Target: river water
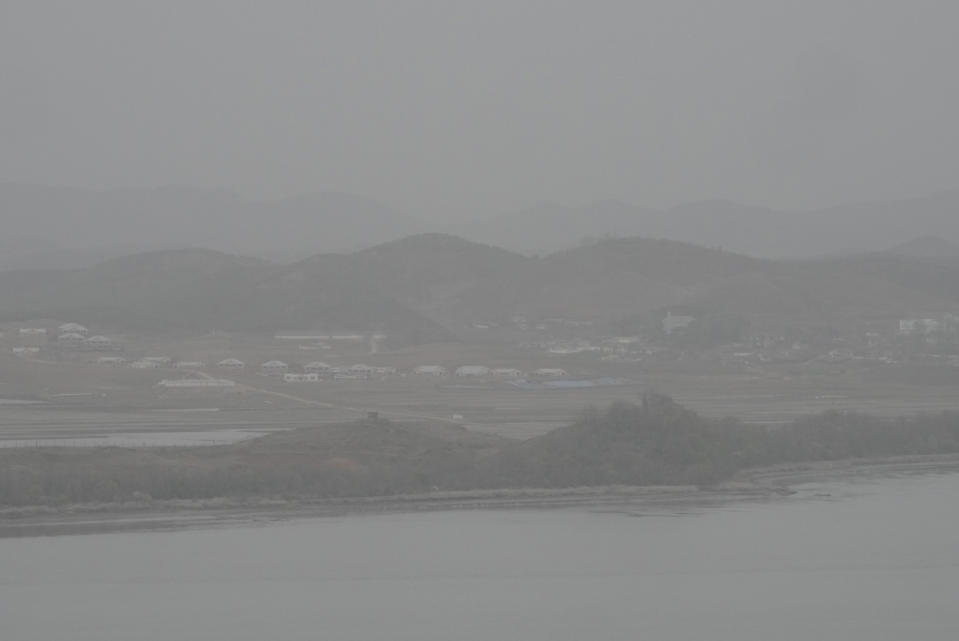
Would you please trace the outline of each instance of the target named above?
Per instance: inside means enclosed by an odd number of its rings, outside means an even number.
[[[910,640],[959,639],[959,473],[803,486],[795,496],[779,500],[675,511],[634,506],[524,510],[490,510],[342,516],[178,531],[0,539],[0,638],[6,641],[63,639],[109,641],[196,639],[216,641],[313,640],[631,640]]]

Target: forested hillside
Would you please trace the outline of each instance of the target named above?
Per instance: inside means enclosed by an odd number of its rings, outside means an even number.
[[[476,434],[447,424],[395,423],[385,420],[370,420],[277,433],[249,442],[217,447],[136,449],[110,448],[12,448],[0,450],[0,506],[54,505],[97,501],[107,502],[229,498],[269,498],[302,499],[368,497],[456,490],[494,490],[506,488],[567,488],[616,485],[714,485],[746,469],[780,463],[952,453],[959,452],[959,412],[884,420],[856,413],[830,411],[775,428],[742,424],[736,419],[706,419],[661,395],[647,395],[640,404],[617,403],[604,410],[588,410],[577,422],[527,442]]]

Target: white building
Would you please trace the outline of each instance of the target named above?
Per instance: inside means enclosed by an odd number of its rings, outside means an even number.
[[[332,376],[334,381],[364,381],[369,379],[368,375],[364,374],[336,373]]]
[[[397,374],[397,369],[394,367],[375,367],[372,369],[372,373],[378,376],[389,376]]]
[[[134,362],[130,364],[130,367],[136,369],[158,369],[161,367],[158,362],[142,359]]]
[[[277,360],[272,360],[261,364],[259,369],[261,375],[281,377],[289,371],[289,367],[287,363]]]
[[[675,315],[668,311],[666,318],[662,320],[663,329],[666,334],[672,334],[674,331],[688,328],[695,320],[694,316],[682,315]]]
[[[11,352],[15,355],[23,357],[28,357],[39,353],[40,349],[39,347],[13,347]]]
[[[232,387],[236,385],[235,381],[224,379],[205,379],[186,378],[182,379],[165,379],[156,384],[161,387],[172,388],[221,388]]]
[[[87,336],[89,332],[88,328],[82,325],[75,323],[64,323],[58,327],[58,333],[63,334],[74,333],[83,336]]]
[[[243,370],[245,367],[245,363],[235,358],[228,358],[222,360],[217,363],[217,367],[221,369],[230,370]]]
[[[521,371],[517,369],[513,368],[496,368],[491,371],[494,376],[508,378],[521,378],[523,375]]]
[[[937,332],[941,329],[942,324],[939,320],[932,318],[913,318],[911,319],[903,319],[899,321],[899,333],[903,335],[924,335]]]
[[[441,377],[448,375],[448,371],[445,367],[437,365],[422,365],[415,368],[412,373],[416,375],[434,376]]]
[[[282,375],[285,382],[318,382],[321,380],[319,374],[315,373],[286,373]]]
[[[141,359],[143,361],[156,363],[158,367],[171,367],[173,362],[172,358],[164,356],[152,356],[148,357],[145,357]]]
[[[89,338],[86,342],[87,348],[96,351],[113,351],[117,346],[112,340],[105,336],[98,335]]]
[[[100,365],[117,366],[121,366],[126,364],[126,359],[122,357],[112,356],[102,356],[97,359],[96,363]]]
[[[87,339],[81,334],[73,332],[68,332],[58,335],[57,342],[58,346],[67,349],[80,349],[84,347]]]
[[[204,368],[204,363],[197,361],[177,361],[174,365],[174,369],[196,370]]]
[[[19,328],[19,336],[47,336],[47,329],[43,328]]]
[[[568,372],[566,370],[559,368],[540,368],[531,373],[535,376],[543,378],[555,378],[568,376]]]
[[[491,370],[487,367],[479,365],[465,365],[457,368],[454,373],[457,377],[481,377],[490,375]]]
[[[331,369],[330,365],[324,362],[314,361],[303,366],[303,371],[308,374],[318,374],[320,375],[329,373]]]

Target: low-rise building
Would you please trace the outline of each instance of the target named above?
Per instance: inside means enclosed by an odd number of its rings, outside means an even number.
[[[568,372],[566,370],[559,368],[540,368],[532,372],[532,375],[541,378],[555,378],[568,376]]]
[[[490,370],[488,367],[479,365],[465,365],[457,368],[454,373],[456,377],[481,377],[490,375]]]
[[[397,374],[397,369],[394,367],[375,367],[371,369],[371,373],[380,376],[391,376]]]
[[[11,352],[15,355],[22,357],[28,357],[39,353],[40,349],[39,347],[13,347]]]
[[[87,336],[89,332],[88,328],[77,323],[64,323],[58,327],[58,333],[61,334],[75,333],[83,336]]]
[[[669,335],[678,330],[686,329],[695,321],[695,317],[687,315],[675,315],[670,312],[668,312],[666,317],[663,319],[662,324],[664,332]]]
[[[303,366],[304,373],[313,374],[324,375],[329,373],[331,369],[330,365],[324,362],[314,361]]]
[[[141,359],[143,361],[156,363],[158,367],[162,367],[164,368],[172,366],[173,360],[172,358],[165,356],[152,356],[148,357],[145,357]]]
[[[363,381],[368,380],[368,376],[364,374],[336,373],[332,376],[334,381]]]
[[[413,369],[412,373],[416,375],[430,376],[443,377],[448,375],[448,371],[445,367],[438,365],[421,365]]]
[[[321,380],[320,375],[316,373],[289,373],[289,372],[282,375],[285,382],[317,382]]]
[[[941,329],[942,324],[938,319],[932,318],[911,318],[909,319],[903,319],[899,321],[899,333],[902,335],[925,335],[937,332]]]
[[[232,387],[236,385],[235,381],[224,379],[194,378],[184,378],[182,379],[164,379],[157,383],[158,386],[168,388],[223,388]]]
[[[176,369],[193,370],[198,370],[204,368],[204,363],[197,361],[178,361],[172,366]]]
[[[86,347],[93,351],[115,351],[119,346],[112,340],[106,336],[99,335],[88,338],[86,342]]]
[[[71,350],[83,349],[86,345],[87,339],[81,334],[73,332],[68,332],[59,335],[57,339],[57,345],[64,349],[73,349]]]
[[[217,363],[217,367],[220,369],[237,371],[238,370],[243,370],[245,367],[245,363],[239,359],[233,358],[227,358],[222,360]]]
[[[287,363],[279,360],[272,360],[261,364],[259,370],[261,375],[281,377],[289,371],[289,367]]]

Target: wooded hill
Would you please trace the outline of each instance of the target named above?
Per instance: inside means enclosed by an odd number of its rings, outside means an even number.
[[[672,241],[643,238],[608,239],[537,258],[440,234],[425,234],[394,241],[350,254],[322,254],[287,265],[205,250],[160,251],[117,258],[86,269],[0,272],[0,321],[56,318],[126,329],[171,329],[220,330],[337,329],[386,331],[408,343],[447,340],[469,322],[505,322],[516,314],[536,318],[557,317],[592,321],[602,326],[620,317],[663,314],[667,310],[693,310],[698,314],[731,314],[761,326],[848,324],[954,311],[959,301],[959,259],[905,255],[882,252],[798,261],[773,261]]]
[[[771,429],[727,419],[706,419],[662,396],[649,395],[638,405],[618,402],[604,411],[590,410],[577,422],[526,442],[473,433],[453,425],[369,420],[276,433],[253,441],[226,446],[182,448],[5,448],[0,451],[0,506],[60,505],[74,503],[233,498],[304,499],[385,496],[442,491],[518,488],[565,488],[614,485],[712,485],[748,468],[776,463],[951,453],[959,452],[959,413],[948,413],[899,419],[880,419],[859,414],[831,411]]]

